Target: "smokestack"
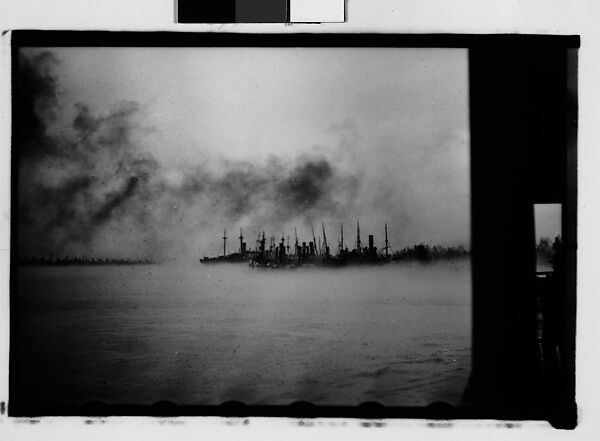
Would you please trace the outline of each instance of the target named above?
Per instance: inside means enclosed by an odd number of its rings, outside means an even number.
[[[284,240],[283,237],[281,241],[279,253],[280,263],[285,263],[286,253]]]
[[[371,250],[372,252],[374,245],[374,237],[373,235],[369,235],[368,239],[369,243],[369,250]]]
[[[262,238],[260,241],[260,252],[261,256],[264,256],[265,250],[266,239],[265,238],[265,233],[263,230]]]
[[[310,255],[314,255],[315,253],[314,244],[311,240],[311,242],[309,242],[309,251]]]

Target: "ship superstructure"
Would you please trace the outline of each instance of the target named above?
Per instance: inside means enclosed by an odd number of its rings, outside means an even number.
[[[320,225],[322,233],[317,239],[314,228],[311,227],[312,240],[306,241],[299,240],[296,228],[294,234],[294,246],[290,247],[290,237],[285,235],[269,237],[269,246],[267,247],[266,231],[262,231],[257,240],[257,245],[254,250],[248,250],[241,228],[239,239],[239,252],[227,254],[227,233],[225,229],[223,236],[223,254],[216,257],[205,257],[199,260],[204,263],[248,262],[252,267],[292,268],[303,266],[342,266],[352,264],[372,264],[388,262],[392,260],[389,253],[390,247],[387,235],[387,222],[385,226],[385,245],[380,253],[375,245],[375,239],[373,234],[368,235],[368,246],[363,246],[360,235],[360,224],[357,220],[355,249],[350,250],[344,247],[344,234],[343,223],[340,227],[340,233],[337,256],[332,254],[326,232],[325,224]]]

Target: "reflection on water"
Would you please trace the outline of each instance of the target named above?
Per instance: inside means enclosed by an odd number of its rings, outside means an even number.
[[[422,406],[438,400],[457,404],[466,384],[470,366],[471,299],[470,262],[466,260],[429,264],[391,264],[386,266],[338,269],[254,270],[242,264],[194,266],[21,267],[18,272],[18,341],[11,355],[18,357],[21,376],[18,384],[10,384],[26,400],[79,403],[97,399],[114,403],[149,404],[163,399],[182,404],[219,404],[233,399],[250,404],[287,404],[300,400],[326,405],[356,405],[365,401],[377,401],[385,405]]]

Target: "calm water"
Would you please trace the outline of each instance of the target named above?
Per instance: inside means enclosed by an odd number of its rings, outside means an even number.
[[[356,405],[367,400],[389,405],[426,405],[437,400],[458,404],[468,378],[470,365],[471,303],[470,261],[466,260],[425,265],[400,263],[377,267],[336,269],[254,270],[245,265],[189,266],[21,267],[18,271],[18,343],[11,353],[19,356],[22,379],[12,385],[25,400],[80,403],[92,400],[120,403],[148,404],[167,399],[180,404],[217,404],[234,399],[249,404],[287,404],[300,400],[321,404]]]

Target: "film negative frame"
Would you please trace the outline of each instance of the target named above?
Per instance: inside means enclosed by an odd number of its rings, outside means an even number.
[[[579,36],[519,35],[459,35],[441,34],[419,35],[377,34],[276,34],[66,31],[14,31],[12,35],[13,89],[18,86],[14,65],[20,47],[305,47],[466,48],[469,52],[469,92],[470,96],[472,260],[473,289],[472,370],[470,384],[465,394],[470,405],[458,408],[439,403],[424,407],[387,407],[375,402],[367,402],[355,407],[319,406],[306,402],[297,402],[287,406],[251,406],[234,401],[215,406],[183,406],[164,401],[149,405],[113,405],[102,402],[93,402],[80,406],[42,406],[19,400],[19,391],[10,386],[8,415],[12,417],[65,416],[210,416],[243,417],[261,416],[307,418],[315,417],[384,419],[388,418],[546,420],[556,427],[570,429],[577,425],[577,406],[575,400],[575,336],[577,220],[577,50],[580,44]],[[535,203],[562,203],[562,229],[565,247],[564,314],[564,356],[561,369],[554,373],[541,372],[538,365],[536,333],[536,312],[532,268],[536,258],[531,248],[533,231],[533,207]],[[11,218],[10,340],[9,387],[18,375],[15,351],[18,312],[17,308],[16,241],[18,223],[14,214]],[[11,214],[16,213],[18,188],[13,158],[11,182]],[[491,240],[507,246],[492,251],[487,245]],[[547,169],[553,170],[553,179],[548,179]]]

